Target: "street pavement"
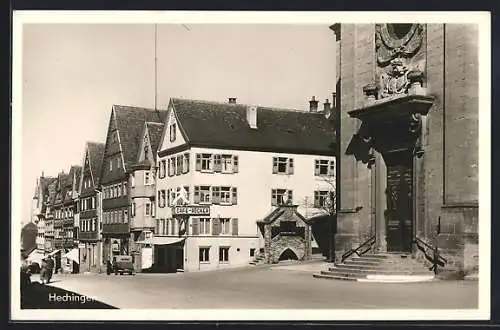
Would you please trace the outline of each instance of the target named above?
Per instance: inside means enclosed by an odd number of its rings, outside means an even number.
[[[194,309],[217,308],[237,309],[241,308],[256,309],[375,309],[383,308],[398,309],[478,309],[478,281],[435,281],[423,283],[364,283],[313,278],[311,274],[327,266],[323,263],[315,262],[307,265],[293,264],[271,266],[267,265],[224,270],[191,273],[119,275],[93,274],[55,275],[52,286],[91,297],[110,305],[121,309],[162,308]]]

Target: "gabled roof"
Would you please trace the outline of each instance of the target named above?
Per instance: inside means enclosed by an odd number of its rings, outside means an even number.
[[[307,219],[298,212],[297,207],[298,209],[298,205],[282,205],[280,206],[274,210],[262,220],[257,222],[260,223],[265,224],[269,224],[274,222],[280,218],[285,212],[288,212],[295,215],[300,219],[306,223],[307,223]]]
[[[257,129],[251,129],[247,121],[247,111],[248,105],[240,104],[233,104],[173,98],[170,102],[174,109],[182,131],[190,145],[225,148],[226,149],[266,151],[329,155],[336,155],[335,125],[332,119],[325,118],[324,114],[297,110],[265,107],[257,106]]]
[[[147,122],[146,123],[146,128],[148,131],[151,147],[153,154],[154,155],[155,155],[158,149],[160,143],[164,125],[163,123]]]
[[[41,176],[38,181],[37,186],[35,190],[35,193],[34,198],[43,198],[44,195],[45,197],[45,191],[46,193],[48,187],[50,183],[54,182],[57,179],[53,177],[45,177]],[[42,193],[42,196],[40,196],[40,193]]]
[[[164,123],[166,116],[166,111],[135,107],[118,105],[114,105],[113,109],[115,113],[116,125],[119,132],[119,136],[125,164],[126,168],[136,162],[140,141],[140,134],[144,127],[144,122],[151,122]]]
[[[105,145],[104,143],[91,142],[87,142],[87,148],[89,160],[90,167],[92,174],[94,180],[95,186],[98,186],[100,181],[101,169],[103,158],[104,153]]]

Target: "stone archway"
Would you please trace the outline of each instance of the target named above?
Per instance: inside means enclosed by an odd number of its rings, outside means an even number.
[[[279,254],[278,261],[291,260],[299,260],[298,254],[291,248],[286,248]]]

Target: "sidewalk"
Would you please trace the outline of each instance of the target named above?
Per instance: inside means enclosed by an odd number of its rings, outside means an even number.
[[[312,260],[305,262],[284,262],[279,264],[275,266],[271,266],[270,270],[282,270],[297,271],[315,273],[319,272],[322,270],[327,270],[332,264],[327,262],[323,260]]]

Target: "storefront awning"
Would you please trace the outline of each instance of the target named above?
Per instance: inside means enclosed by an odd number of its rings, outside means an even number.
[[[62,250],[58,249],[54,251],[48,254],[48,255],[53,256]]]
[[[45,257],[43,252],[36,250],[35,250],[27,257],[27,261],[29,262],[33,262],[36,263],[41,264],[42,259]]]
[[[147,244],[162,245],[169,245],[173,244],[178,243],[185,240],[185,237],[161,237],[156,236],[158,237],[153,237],[153,239]]]
[[[77,263],[79,263],[79,249],[75,249],[77,248],[71,250],[63,256],[63,257],[71,260]]]

